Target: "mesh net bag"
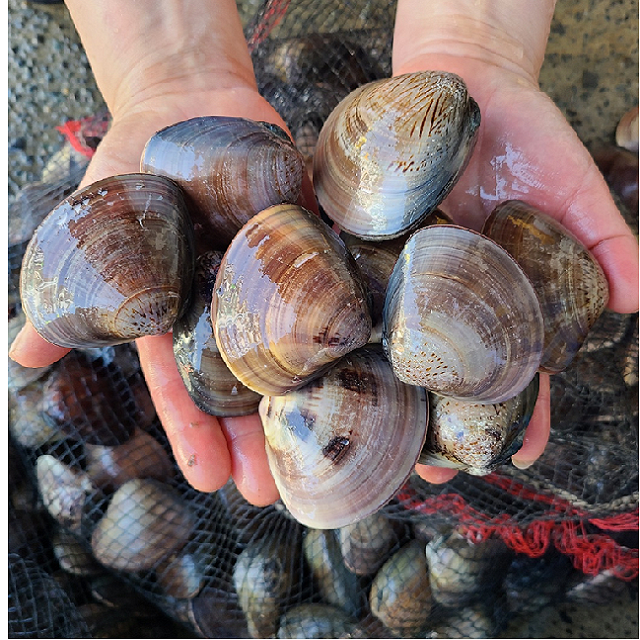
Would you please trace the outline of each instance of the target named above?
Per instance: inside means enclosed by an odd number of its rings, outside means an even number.
[[[366,519],[337,530],[311,530],[293,519],[281,502],[260,509],[246,502],[231,481],[214,493],[200,493],[187,484],[174,461],[142,376],[135,345],[74,350],[53,366],[29,371],[9,362],[9,637],[271,637],[290,638],[461,637],[482,638],[513,634],[513,621],[533,619],[562,602],[589,606],[635,595],[638,570],[638,314],[623,315],[605,311],[569,370],[552,377],[552,433],[544,455],[526,471],[507,465],[481,478],[461,473],[443,485],[430,485],[414,474],[388,504]],[[344,3],[338,13],[316,3],[273,1],[245,8],[245,24],[260,90],[282,116],[309,162],[318,132],[334,106],[356,86],[390,75],[392,4],[366,2]],[[88,161],[108,126],[109,114],[98,114],[60,127],[67,141],[38,182],[24,188],[9,210],[9,339],[25,322],[17,289],[22,256],[33,230],[54,205],[76,188]],[[637,186],[635,207],[619,204],[637,235]]]

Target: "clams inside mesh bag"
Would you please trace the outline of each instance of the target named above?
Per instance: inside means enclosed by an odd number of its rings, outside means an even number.
[[[53,366],[28,371],[10,362],[10,594],[10,624],[18,634],[53,628],[51,607],[68,622],[65,638],[104,632],[98,620],[150,625],[152,606],[200,637],[493,637],[515,616],[533,614],[560,601],[600,602],[625,589],[638,571],[637,531],[638,318],[604,311],[609,293],[601,269],[586,249],[542,212],[516,201],[499,204],[480,233],[455,225],[438,207],[467,165],[482,115],[459,77],[434,71],[388,79],[389,41],[374,30],[265,39],[266,16],[248,28],[260,90],[284,116],[295,144],[277,127],[234,118],[199,118],[167,128],[149,140],[142,158],[143,172],[105,180],[74,194],[80,170],[30,187],[28,221],[19,200],[10,211],[9,339],[28,318],[45,338],[74,350]],[[173,329],[176,363],[193,400],[203,411],[221,416],[260,412],[268,457],[282,500],[264,509],[249,505],[231,482],[209,495],[191,489],[177,469],[141,374],[133,339]],[[538,371],[552,372],[552,435],[542,459],[525,471],[512,466],[509,459],[519,449],[538,394]],[[463,471],[445,485],[428,485],[412,471],[417,461]],[[304,173],[312,171],[323,219],[296,205]],[[265,178],[245,192],[227,195],[227,184],[242,184],[248,172]],[[200,153],[205,171],[195,176],[183,158]],[[405,159],[387,155],[398,143],[408,147]],[[416,136],[416,124],[428,117],[432,126]],[[33,612],[33,593],[47,605]]]

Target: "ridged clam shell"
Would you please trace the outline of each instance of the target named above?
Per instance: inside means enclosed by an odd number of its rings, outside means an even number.
[[[539,303],[532,286],[518,264],[498,244],[476,232],[452,225],[434,225],[417,231],[408,240],[391,277],[385,302],[383,342],[395,373],[404,382],[422,386],[441,395],[474,399],[479,402],[501,402],[521,392],[533,379],[542,357],[543,326]]]
[[[514,200],[500,204],[493,211],[485,223],[483,233],[493,239],[510,253],[526,273],[534,288],[539,299],[544,325],[544,350],[540,366],[541,370],[550,373],[557,373],[567,368],[584,342],[590,329],[594,324],[607,304],[609,296],[607,281],[602,269],[597,261],[580,241],[554,219],[526,203]]]
[[[247,388],[232,374],[220,354],[214,334],[211,318],[211,303],[217,273],[223,256],[222,252],[210,251],[200,255],[197,260],[191,302],[183,317],[176,321],[173,330],[173,349],[179,373],[191,398],[200,409],[208,414],[220,416],[234,416],[254,413],[262,396]]]
[[[235,377],[252,390],[264,395],[280,395],[303,385],[347,353],[367,342],[372,329],[367,296],[356,263],[336,234],[316,216],[296,205],[281,205],[268,208],[251,219],[236,236],[226,252],[218,272],[212,304],[212,325],[220,353]]]
[[[184,546],[195,527],[195,518],[178,492],[168,485],[151,479],[133,479],[120,486],[111,499],[106,512],[94,529],[91,540],[91,544],[94,555],[102,564],[112,569],[133,572],[154,568],[158,562]]]
[[[345,357],[321,378],[284,396],[265,396],[258,407],[265,434],[269,464],[282,500],[295,518],[308,527],[322,529],[338,528],[357,521],[371,514],[389,501],[410,475],[424,441],[426,431],[427,405],[424,389],[400,383],[395,377],[379,345],[369,345]]]
[[[176,184],[163,177],[139,174],[127,174],[98,181],[66,199],[52,211],[36,230],[26,250],[21,271],[21,298],[26,315],[40,335],[51,343],[65,347],[94,347],[127,342],[142,336],[167,333],[179,315],[190,288],[193,269],[192,230],[181,191]]]
[[[206,233],[210,248],[225,249],[237,231],[256,213],[274,204],[295,203],[300,195],[302,180],[305,170],[304,160],[284,131],[273,125],[241,118],[218,116],[204,116],[180,122],[159,131],[147,142],[141,160],[141,171],[167,176],[179,184],[185,191],[190,207],[190,212],[197,230]]]
[[[306,603],[289,609],[282,615],[279,628],[276,637],[280,639],[296,639],[303,638],[307,639],[350,638],[356,623],[356,619],[351,617],[335,606],[319,603]]]
[[[372,613],[391,631],[402,634],[401,637],[414,637],[425,625],[430,615],[432,603],[424,546],[418,540],[413,540],[401,548],[381,567],[372,583],[369,598]]]
[[[498,466],[508,461],[520,448],[537,399],[540,376],[536,375],[530,384],[518,395],[501,403],[480,403],[441,396],[429,393],[429,423],[426,441],[419,459],[419,463],[460,469],[474,475],[485,475]]]
[[[469,96],[464,82],[456,75],[438,71],[424,71],[372,82],[357,89],[340,102],[326,121],[320,133],[314,158],[314,184],[320,206],[339,227],[354,235],[365,238],[378,239],[395,237],[414,227],[446,197],[464,169],[474,146],[480,119],[479,107]]]

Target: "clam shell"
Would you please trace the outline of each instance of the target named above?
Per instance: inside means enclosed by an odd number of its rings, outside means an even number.
[[[586,338],[588,333],[606,306],[609,296],[607,281],[600,265],[580,241],[554,219],[522,201],[508,201],[496,207],[484,224],[483,233],[493,239],[510,253],[526,273],[534,288],[539,299],[544,325],[544,350],[540,366],[541,370],[550,373],[558,373],[568,367]]]
[[[411,473],[425,439],[427,412],[426,396],[423,389],[401,383],[395,377],[379,345],[369,345],[345,357],[321,378],[284,396],[265,396],[258,407],[265,434],[268,461],[282,500],[295,518],[307,527],[323,529],[338,528],[357,521],[374,512],[391,499]]]
[[[624,113],[616,127],[615,136],[616,144],[632,152],[638,153],[639,147],[639,108],[637,106]]]
[[[305,384],[347,353],[365,344],[371,332],[367,295],[355,262],[336,234],[316,216],[296,205],[281,205],[268,208],[257,215],[237,234],[224,256],[217,275],[215,293],[212,300],[212,323],[220,353],[235,377],[252,390],[263,395],[280,395]]]
[[[397,378],[407,383],[422,386],[438,394],[490,403],[501,402],[520,393],[533,379],[542,357],[543,327],[540,307],[534,290],[521,268],[498,244],[476,232],[452,225],[441,224],[427,227],[414,233],[407,242],[392,274],[385,303],[383,342]]]
[[[45,454],[38,457],[36,461],[36,475],[38,487],[44,504],[50,515],[61,525],[70,531],[76,533],[80,533],[83,519],[83,509],[88,499],[95,491],[95,487],[86,473],[80,469],[68,465],[49,454]]]
[[[408,634],[413,637],[424,627],[430,615],[432,603],[424,546],[419,541],[415,540],[408,543],[393,555],[380,569],[372,582],[369,600],[372,613],[390,630],[404,637]]]
[[[206,234],[209,248],[225,249],[238,230],[255,214],[271,205],[296,202],[300,194],[303,175],[305,171],[304,160],[284,131],[274,125],[238,118],[219,116],[205,116],[179,122],[156,133],[146,144],[141,161],[141,171],[169,177],[183,188],[190,206],[190,212],[199,235]]]
[[[398,543],[398,537],[392,522],[382,513],[378,511],[354,523],[340,528],[338,532],[341,550],[345,565],[349,570],[358,575],[365,576],[375,574],[387,559],[392,550]]]
[[[536,375],[530,384],[520,394],[501,403],[480,403],[441,396],[429,393],[429,423],[426,441],[419,459],[419,463],[460,469],[473,475],[484,475],[506,462],[520,449],[537,400],[540,377]]]
[[[282,602],[286,594],[294,583],[293,564],[291,557],[291,549],[284,539],[280,539],[270,536],[265,539],[254,541],[248,544],[240,554],[234,567],[233,581],[240,605],[245,615],[247,625],[252,638],[270,638],[275,637],[281,612]]]
[[[234,416],[255,413],[261,396],[246,387],[232,374],[220,354],[214,334],[211,317],[211,303],[217,273],[223,256],[221,252],[211,251],[200,255],[197,260],[191,303],[183,317],[176,322],[173,329],[173,350],[179,373],[191,398],[200,409],[208,414],[220,416]]]
[[[438,71],[424,71],[372,82],[355,90],[339,103],[324,124],[319,136],[314,158],[314,184],[320,206],[339,227],[356,236],[372,239],[394,238],[413,228],[446,197],[464,169],[474,146],[480,119],[479,107],[469,96],[464,82],[456,75]]]
[[[167,333],[180,314],[191,285],[193,267],[192,230],[181,191],[172,181],[159,176],[129,174],[109,178],[96,182],[66,199],[52,211],[36,230],[26,250],[21,271],[21,296],[25,313],[39,334],[49,342],[64,347],[93,347],[127,342],[142,336]]]
[[[169,456],[161,444],[148,433],[136,427],[130,439],[124,443],[114,446],[109,446],[85,443],[86,463],[86,471],[96,486],[116,489],[133,478],[154,478],[161,481],[166,480],[174,475],[174,466]]]
[[[280,639],[292,639],[303,638],[307,639],[350,638],[350,634],[356,624],[356,620],[337,607],[320,603],[306,603],[292,608],[285,612],[280,619],[280,625],[276,637]]]
[[[341,608],[350,615],[357,616],[360,607],[359,598],[360,590],[357,576],[346,568],[341,551],[339,542],[334,531],[308,529],[303,540],[303,552],[324,601]]]
[[[122,485],[113,495],[106,512],[94,529],[91,540],[94,556],[104,565],[112,569],[133,572],[151,569],[160,561],[184,546],[195,527],[195,518],[178,493],[169,486],[152,479],[133,479]]]

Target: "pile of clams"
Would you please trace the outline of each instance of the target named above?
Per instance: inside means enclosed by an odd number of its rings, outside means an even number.
[[[20,292],[27,316],[44,339],[67,348],[116,344],[173,330],[176,362],[196,406],[213,415],[239,415],[260,410],[270,466],[285,505],[302,524],[319,529],[338,528],[373,514],[400,489],[418,460],[483,475],[504,462],[519,448],[537,397],[537,371],[558,372],[569,365],[608,300],[606,280],[596,261],[578,241],[550,217],[521,201],[504,202],[493,211],[481,233],[455,225],[437,209],[461,175],[473,150],[480,122],[479,108],[458,76],[431,70],[374,82],[358,88],[337,105],[320,132],[314,159],[314,184],[320,209],[342,230],[341,234],[298,204],[305,167],[304,158],[280,128],[239,118],[205,117],[178,123],[155,134],[144,148],[140,173],[106,179],[73,194],[53,210],[36,231],[24,256]]]

